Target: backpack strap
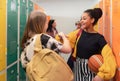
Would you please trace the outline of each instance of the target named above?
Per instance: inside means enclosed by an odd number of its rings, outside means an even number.
[[[37,34],[35,40],[34,51],[37,52],[41,50],[42,48],[41,39],[41,35],[43,34]]]

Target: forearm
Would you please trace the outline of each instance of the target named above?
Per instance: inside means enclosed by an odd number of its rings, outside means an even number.
[[[104,62],[102,66],[99,68],[99,73],[98,71],[97,75],[106,80],[108,80],[112,78],[113,78],[114,74],[115,76],[116,67],[116,63],[115,58],[113,54],[111,49],[108,44],[106,45],[105,45],[102,51],[102,54]]]
[[[63,42],[63,46],[61,50],[62,52],[66,53],[70,53],[72,50],[69,40],[65,37],[62,38]]]

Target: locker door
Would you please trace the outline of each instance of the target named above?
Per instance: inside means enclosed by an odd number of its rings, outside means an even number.
[[[27,0],[20,0],[20,44],[21,42],[21,38],[22,40],[24,30],[26,25],[27,13]],[[20,72],[19,70],[20,73],[19,74],[20,81],[26,81],[26,77],[25,72],[22,67],[21,65],[21,61],[19,67]],[[20,48],[20,54],[21,52],[21,46]]]
[[[7,81],[17,81],[17,75],[18,77],[17,70],[17,61],[16,63],[17,59],[17,51],[18,43],[17,45],[18,39],[18,0],[8,0],[7,5],[7,68],[8,66],[7,71]]]
[[[0,81],[6,81],[6,73],[4,72],[0,74]]]
[[[17,81],[17,64],[16,64],[11,67],[7,69],[7,81]]]
[[[33,2],[29,0],[28,1],[28,15],[33,9]]]
[[[110,0],[104,0],[104,8],[105,6],[104,12],[105,16],[104,17],[104,28],[103,26],[104,30],[104,35],[106,40],[110,45]]]
[[[18,33],[17,35],[18,31],[18,2],[17,1],[19,0],[8,0],[7,9],[7,65],[9,65],[17,60],[17,37]]]
[[[27,12],[27,1],[25,0],[20,0],[20,42],[23,35],[24,29],[26,25]]]
[[[4,70],[6,66],[6,0],[2,0],[4,1],[0,0],[0,71]]]
[[[102,35],[104,30],[103,29],[103,15],[102,18],[101,17],[98,23],[99,27],[98,30]],[[103,0],[101,0],[99,4],[99,6],[103,11]]]
[[[120,42],[119,44],[120,40],[120,1],[118,0],[112,0],[112,10],[113,8],[112,13],[112,20],[113,18],[112,23],[112,43],[113,51],[115,55],[117,63],[117,70],[119,70],[115,72],[117,72],[116,75],[116,77],[117,75],[116,80],[113,81],[120,81]]]

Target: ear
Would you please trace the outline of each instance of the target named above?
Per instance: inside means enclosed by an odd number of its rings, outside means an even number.
[[[91,20],[91,23],[94,23],[95,19],[93,17]]]

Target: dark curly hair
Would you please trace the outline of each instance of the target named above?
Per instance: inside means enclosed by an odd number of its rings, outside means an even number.
[[[94,23],[92,24],[95,25],[96,24],[99,18],[101,18],[101,17],[103,13],[101,9],[102,8],[95,8],[93,9],[88,9],[84,11],[84,13],[88,13],[90,17],[95,19]]]

